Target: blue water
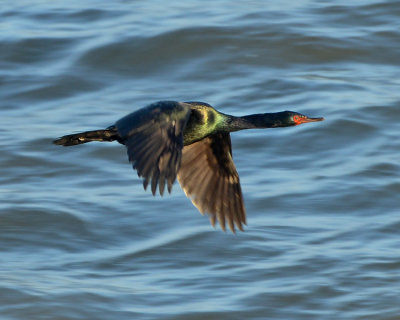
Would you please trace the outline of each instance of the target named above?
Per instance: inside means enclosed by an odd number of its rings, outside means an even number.
[[[191,0],[183,2],[175,1],[3,1],[0,7],[0,319],[356,319],[400,320],[400,156],[400,3],[396,1],[284,1],[208,2]],[[60,135],[107,127],[129,112],[158,100],[205,101],[224,113],[236,115],[291,110],[314,116],[324,116],[326,121],[289,128],[244,131],[232,134],[233,157],[240,176],[248,217],[248,227],[236,235],[213,228],[185,196],[177,183],[171,196],[155,197],[143,190],[141,181],[129,165],[124,147],[116,143],[92,143],[66,149],[51,144]]]

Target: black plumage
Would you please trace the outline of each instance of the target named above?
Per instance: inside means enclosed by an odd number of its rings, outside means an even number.
[[[289,111],[251,115],[242,117],[236,117],[224,114],[219,112],[206,103],[196,102],[187,102],[161,101],[127,115],[106,129],[90,131],[64,136],[54,141],[57,145],[70,146],[95,141],[117,141],[126,146],[129,160],[139,176],[143,178],[143,184],[145,189],[150,185],[154,196],[158,188],[162,196],[166,187],[170,193],[176,176],[185,193],[202,214],[208,213],[213,226],[218,221],[224,231],[227,225],[234,232],[236,227],[243,231],[243,224],[246,224],[246,215],[239,177],[232,158],[232,150],[230,136],[230,132],[246,129],[282,127],[323,120],[323,118],[309,118],[301,114]]]

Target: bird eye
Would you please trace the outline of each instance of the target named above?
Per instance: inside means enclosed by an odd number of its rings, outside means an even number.
[[[305,116],[303,115],[297,114],[293,116],[293,120],[296,125],[300,124],[304,122]]]

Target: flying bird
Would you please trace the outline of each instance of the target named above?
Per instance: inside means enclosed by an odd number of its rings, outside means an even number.
[[[240,117],[233,116],[219,112],[210,105],[202,102],[188,102],[160,101],[126,115],[114,124],[105,129],[66,135],[55,140],[55,144],[65,146],[71,146],[94,141],[116,141],[126,146],[129,160],[139,177],[143,177],[143,183],[145,191],[149,185],[154,196],[158,189],[162,196],[166,187],[170,194],[176,177],[186,195],[202,214],[207,213],[214,228],[217,220],[225,232],[227,223],[232,232],[235,233],[235,226],[242,231],[246,220],[246,213],[238,174],[232,158],[232,151],[230,133],[244,129],[285,127],[324,120],[324,118],[311,118],[296,112],[288,111],[248,115]]]

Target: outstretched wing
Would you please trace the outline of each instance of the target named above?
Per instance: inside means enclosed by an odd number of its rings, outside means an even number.
[[[235,225],[241,230],[243,230],[243,224],[246,224],[246,216],[240,184],[239,177],[232,159],[232,154],[230,137],[229,133],[217,133],[197,142],[183,148],[182,159],[180,168],[178,172],[178,180],[186,194],[192,201],[202,214],[209,213],[212,225],[215,226],[216,218],[225,232],[226,221],[233,233],[235,231]]]
[[[161,196],[164,192],[165,182],[168,187],[168,192],[171,192],[172,186],[175,180],[180,165],[183,145],[183,132],[191,112],[190,106],[184,103],[169,101],[164,101],[152,104],[147,107],[132,113],[117,121],[115,125],[121,138],[121,142],[126,145],[129,159],[139,176],[143,178],[143,183],[145,190],[150,183],[153,195],[155,195],[158,184]]]

